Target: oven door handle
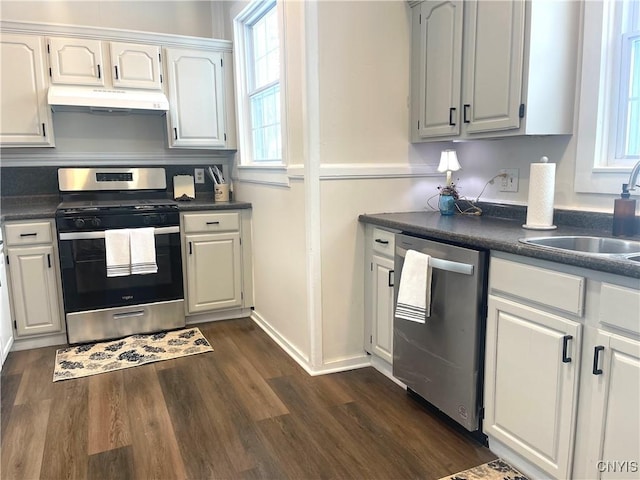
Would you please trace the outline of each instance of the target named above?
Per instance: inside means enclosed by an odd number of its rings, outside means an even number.
[[[96,239],[101,239],[105,238],[105,231],[104,230],[100,231],[76,232],[59,233],[60,240],[73,240]],[[169,227],[159,227],[155,228],[155,235],[161,235],[166,234],[179,233],[179,226],[173,226]]]
[[[118,319],[134,317],[142,316],[146,315],[144,310],[136,310],[138,311],[133,311],[113,314],[113,319]]]

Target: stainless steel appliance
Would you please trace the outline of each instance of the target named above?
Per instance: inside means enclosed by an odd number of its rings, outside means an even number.
[[[485,296],[488,253],[400,234],[396,237],[395,262],[394,266],[397,278],[394,291],[396,302],[406,251],[414,250],[430,255],[430,265],[432,269],[431,296],[431,314],[423,324],[394,317],[393,340],[393,374],[411,390],[470,431],[479,430],[482,380],[483,347],[486,318],[486,305]]]
[[[181,327],[185,325],[183,284],[179,224],[179,212],[175,202],[167,198],[165,170],[161,168],[63,168],[58,171],[59,188],[63,199],[56,212],[56,220],[67,331],[69,343],[80,343]],[[111,229],[132,228],[154,227],[157,273],[111,277],[107,277],[106,264],[105,231]]]

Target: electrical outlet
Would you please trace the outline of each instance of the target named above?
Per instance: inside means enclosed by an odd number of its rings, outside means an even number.
[[[502,174],[507,174],[500,178],[500,192],[518,192],[519,176],[519,169],[501,169],[500,172]]]
[[[202,168],[196,168],[195,170],[194,168],[195,178],[195,183],[199,184],[203,184],[205,183],[204,174],[204,169]]]

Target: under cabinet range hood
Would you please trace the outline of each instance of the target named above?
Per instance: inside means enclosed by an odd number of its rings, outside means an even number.
[[[131,113],[164,114],[169,108],[169,102],[163,92],[151,90],[138,90],[110,89],[95,87],[71,86],[54,86],[49,87],[48,96],[48,102],[53,111],[84,111],[100,113]]]

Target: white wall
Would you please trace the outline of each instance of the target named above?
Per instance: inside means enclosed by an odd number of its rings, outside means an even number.
[[[253,204],[252,219],[254,284],[255,313],[277,337],[282,338],[302,361],[308,362],[310,349],[309,338],[309,323],[307,319],[306,269],[305,248],[305,221],[304,188],[303,182],[295,182],[288,188],[241,183],[234,188],[234,195]]]
[[[409,79],[410,11],[405,2],[389,1],[360,2],[356,1],[320,2],[318,13],[319,36],[320,40],[319,62],[321,103],[320,108],[320,131],[322,163],[373,163],[406,162],[408,150],[408,124],[407,101],[409,89]]]
[[[91,1],[53,0],[46,1],[0,0],[0,13],[2,20],[78,25],[141,31],[212,38],[221,38],[223,26],[218,10],[221,6],[216,2],[192,0],[156,1],[96,0]]]

